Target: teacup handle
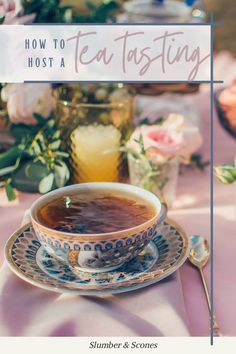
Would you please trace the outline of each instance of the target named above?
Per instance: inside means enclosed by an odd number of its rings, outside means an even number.
[[[162,222],[166,219],[168,208],[167,209],[167,205],[165,202],[161,204],[161,208],[159,216],[159,220],[160,224]]]

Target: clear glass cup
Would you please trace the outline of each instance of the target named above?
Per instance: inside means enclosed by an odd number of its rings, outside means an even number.
[[[129,169],[130,183],[150,191],[157,195],[160,199],[166,203],[168,207],[171,207],[175,199],[179,172],[179,157],[176,157],[163,163],[156,163],[154,166],[155,173],[151,168],[148,159],[144,157],[140,159],[135,158],[132,154],[128,153],[128,165]]]

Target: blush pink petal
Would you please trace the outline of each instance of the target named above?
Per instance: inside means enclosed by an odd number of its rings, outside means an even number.
[[[136,152],[140,152],[140,145],[134,140],[139,140],[141,134],[142,136],[143,142],[145,149],[148,149],[148,153],[153,155],[156,154],[160,154],[166,157],[167,159],[175,156],[179,154],[183,145],[181,134],[166,129],[159,125],[155,125],[151,126],[142,125],[142,126],[137,128],[132,135],[128,144],[129,147],[134,149]]]

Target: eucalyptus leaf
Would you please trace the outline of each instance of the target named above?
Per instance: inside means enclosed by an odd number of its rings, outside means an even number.
[[[47,121],[47,125],[50,129],[51,126],[51,128],[55,126],[55,121],[52,119],[51,119]]]
[[[5,152],[0,154],[0,170],[3,168],[10,167],[14,165],[19,157],[22,156],[22,149],[18,146],[14,146]]]
[[[14,190],[11,184],[10,183],[6,183],[5,185],[5,189],[7,196],[8,200],[11,201],[15,200],[16,199],[16,195]]]
[[[230,184],[235,182],[236,180],[236,167],[228,165],[222,165],[218,166],[215,166],[214,169],[214,173],[217,179],[221,182],[225,184]]]
[[[51,173],[50,174],[42,179],[39,184],[39,192],[43,194],[49,192],[51,189],[52,191],[54,180],[54,175],[55,174]]]
[[[39,184],[41,180],[49,174],[49,171],[46,165],[43,165],[40,161],[34,162],[31,160],[25,162],[21,164],[19,168],[13,173],[12,178],[12,183],[13,187],[25,192],[29,192],[36,193],[39,191]]]
[[[19,164],[14,164],[16,165],[6,167],[1,169],[0,170],[0,176],[3,176],[11,173],[17,169],[18,165]]]
[[[236,167],[228,165],[222,165],[222,170],[226,171],[231,174],[234,178],[235,180],[236,178]]]
[[[55,139],[59,139],[61,134],[60,130],[58,130],[53,134],[52,139],[54,140]]]
[[[54,150],[60,149],[59,148],[61,144],[61,140],[59,139],[55,141],[50,144],[51,149]]]
[[[45,140],[43,135],[39,135],[38,138],[38,140],[37,140],[41,148],[41,149],[45,149],[46,147]]]
[[[29,161],[29,162],[25,164],[24,168],[26,177],[30,178],[31,179],[36,179],[40,180],[47,175],[48,175],[49,171],[49,169],[43,164],[39,161],[35,162]]]
[[[41,153],[41,149],[39,144],[36,140],[33,145],[33,150],[36,156],[37,155]]]
[[[56,151],[55,154],[57,156],[65,157],[65,158],[69,157],[69,154],[65,152],[60,151]]]
[[[34,115],[34,117],[39,125],[41,126],[45,125],[45,118],[43,117],[39,114],[35,112],[33,115]]]

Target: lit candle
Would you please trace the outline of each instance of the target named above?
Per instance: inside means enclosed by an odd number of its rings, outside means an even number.
[[[76,166],[75,177],[75,182],[109,181],[117,181],[119,177],[120,155],[119,151],[121,135],[120,131],[112,125],[106,125],[92,124],[87,126],[81,126],[75,129],[71,134],[72,148],[72,153],[73,165]]]

